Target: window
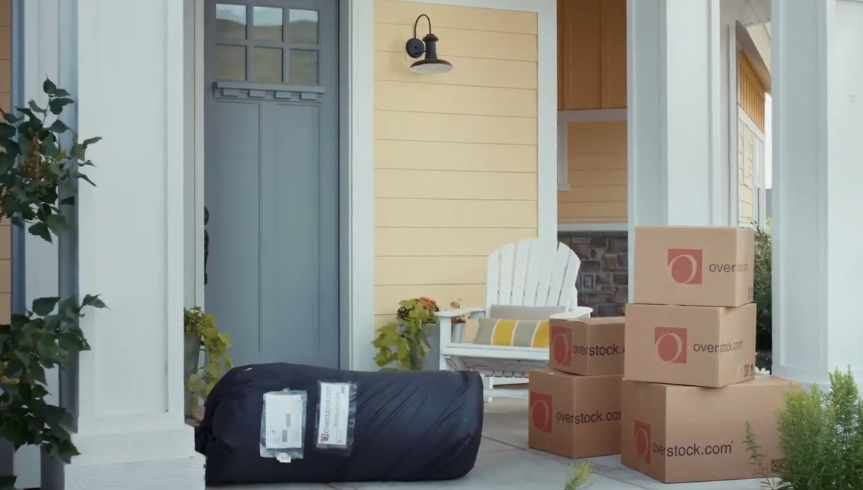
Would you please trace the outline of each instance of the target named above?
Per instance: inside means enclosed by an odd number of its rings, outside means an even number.
[[[218,80],[249,82],[263,84],[286,84],[304,86],[314,86],[319,84],[319,50],[319,13],[313,10],[220,3],[216,5],[216,76]]]

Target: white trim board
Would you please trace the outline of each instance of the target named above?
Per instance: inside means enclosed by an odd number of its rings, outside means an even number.
[[[584,122],[627,121],[627,109],[624,108],[620,109],[579,110],[558,111],[558,121],[567,123]]]
[[[537,121],[538,181],[538,237],[557,240],[557,187],[558,169],[557,126],[557,8],[556,0],[399,0],[405,2],[409,2],[531,12],[537,13],[538,82],[537,87],[538,109]],[[360,40],[373,45],[373,36]],[[368,56],[369,63],[373,65],[373,56]],[[374,3],[374,0],[362,0],[362,2]]]
[[[766,140],[766,135],[743,109],[743,108],[737,105],[738,118],[743,121],[744,125],[750,129],[755,135],[759,136],[762,140]]]
[[[347,240],[343,240],[342,247],[348,249],[342,272],[342,314],[341,319],[342,355],[343,365],[355,370],[378,370],[374,360],[375,350],[371,343],[375,335],[374,324],[374,4],[373,0],[356,1],[340,0],[340,18],[347,19],[347,26],[342,25],[342,33],[348,33],[340,39],[340,51],[343,57],[341,80],[342,86],[342,112],[341,145],[348,150],[342,153],[342,165],[347,166],[347,203],[341,214],[342,223],[347,223]]]
[[[570,189],[568,178],[568,136],[567,129],[569,123],[584,122],[626,121],[627,117],[627,113],[626,109],[604,109],[602,110],[580,110],[558,111],[557,136],[558,153],[557,166],[557,186],[558,192],[568,192]]]
[[[558,226],[560,232],[628,232],[628,225],[625,221],[621,223],[560,223]]]
[[[728,129],[729,133],[728,144],[729,200],[729,223],[739,223],[739,190],[738,133],[738,120],[735,116],[739,111],[739,75],[737,55],[736,25],[727,25],[728,43],[726,47],[726,52],[728,64]]]
[[[557,125],[557,141],[558,145],[557,174],[557,187],[559,192],[568,192],[570,188],[568,181],[568,162],[567,158],[568,152],[568,123],[559,119]]]

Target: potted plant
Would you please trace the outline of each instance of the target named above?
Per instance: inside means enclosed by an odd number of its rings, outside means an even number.
[[[467,322],[471,317],[469,313],[464,315],[456,316],[451,319],[451,324],[463,324]],[[450,307],[454,310],[461,309],[461,299],[454,301],[450,302]]]
[[[378,350],[375,360],[376,364],[384,370],[422,370],[427,356],[431,349],[428,343],[428,337],[436,321],[436,314],[440,310],[437,304],[433,299],[426,297],[420,297],[401,301],[396,316],[396,321],[383,326],[378,331],[378,335],[372,343]]]
[[[229,334],[218,330],[214,315],[206,313],[199,306],[184,311],[184,374],[186,382],[185,405],[186,415],[200,421],[201,415],[199,409],[201,399],[206,399],[212,389],[225,372],[233,367],[232,360],[227,351],[231,347]],[[199,366],[200,353],[203,349],[207,361],[203,367]]]
[[[184,385],[185,389],[184,404],[184,413],[187,418],[193,415],[192,405],[193,395],[189,386],[189,381],[193,375],[197,373],[200,367],[200,356],[203,344],[203,339],[200,332],[202,328],[201,324],[206,321],[202,311],[198,306],[194,310],[184,309]],[[198,403],[194,403],[196,411]],[[194,400],[197,402],[197,396]]]
[[[9,440],[16,451],[26,445],[38,445],[49,456],[67,461],[79,453],[64,423],[70,415],[67,410],[47,402],[46,370],[68,368],[71,355],[91,348],[78,324],[87,307],[106,308],[97,295],[82,294],[65,298],[47,297],[34,300],[28,311],[13,315],[9,325],[0,325],[0,439]],[[67,207],[75,204],[76,181],[92,182],[79,169],[94,165],[86,157],[86,149],[101,138],[92,138],[79,142],[78,138],[60,118],[64,108],[74,102],[69,93],[48,80],[43,83],[43,91],[47,96],[47,107],[41,107],[34,101],[12,113],[2,113],[3,120],[0,124],[0,160],[0,217],[48,242],[72,229],[65,215]],[[0,490],[15,489],[15,476],[0,476]]]

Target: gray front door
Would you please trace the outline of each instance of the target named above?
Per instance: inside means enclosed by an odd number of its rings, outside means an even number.
[[[220,329],[230,334],[233,346],[229,351],[236,365],[281,361],[339,367],[339,259],[338,0],[206,0],[205,202],[208,211],[209,255],[207,264],[206,311],[215,314]]]

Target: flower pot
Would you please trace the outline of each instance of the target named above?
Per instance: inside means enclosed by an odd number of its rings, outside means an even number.
[[[439,362],[439,324],[435,323],[425,324],[423,328],[427,334],[426,341],[430,349],[429,353],[423,359],[420,345],[412,343],[410,347],[409,356],[411,360],[411,364],[421,366],[421,370],[438,370]],[[406,327],[402,326],[402,332],[406,331]],[[390,348],[395,352],[395,345]]]
[[[184,408],[186,417],[191,417],[193,409],[197,409],[198,404],[196,399],[193,408],[192,399],[192,394],[187,385],[190,376],[198,371],[201,347],[201,336],[186,333],[184,336],[184,385],[185,401]]]
[[[433,324],[426,324],[426,330],[427,336],[426,340],[430,348],[429,352],[423,361],[423,370],[435,371],[439,369],[440,344],[439,337],[440,334],[439,323],[435,323]]]

